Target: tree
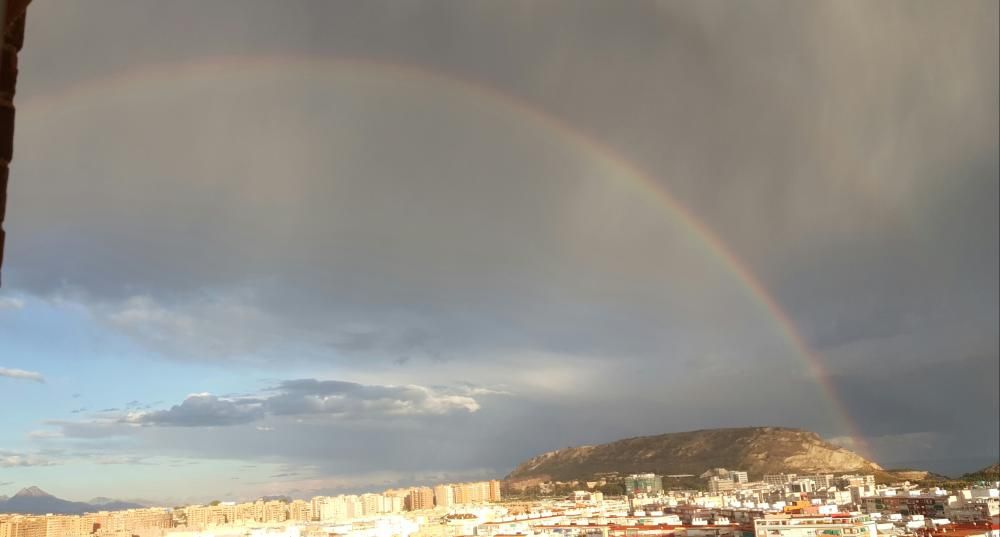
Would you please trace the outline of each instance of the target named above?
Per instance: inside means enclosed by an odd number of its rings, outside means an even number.
[[[607,483],[597,488],[606,496],[621,496],[625,495],[625,486],[621,483]]]

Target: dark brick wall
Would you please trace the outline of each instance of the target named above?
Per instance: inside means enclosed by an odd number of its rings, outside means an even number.
[[[26,7],[30,0],[6,0],[6,11],[3,15],[3,45],[0,54],[0,269],[3,264],[4,247],[6,235],[3,227],[7,202],[7,190],[9,174],[9,165],[12,159],[15,116],[14,98],[18,71],[18,53],[23,45]]]

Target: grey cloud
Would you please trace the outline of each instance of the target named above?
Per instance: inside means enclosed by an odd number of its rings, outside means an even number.
[[[58,433],[61,437],[91,440],[131,436],[136,432],[134,427],[124,424],[115,419],[103,419],[101,420],[82,421],[60,420],[46,420],[44,424],[58,428]]]
[[[222,399],[210,394],[196,394],[187,397],[183,402],[166,410],[134,413],[125,418],[124,422],[144,425],[189,427],[212,426],[227,426],[246,423],[256,420],[262,415],[259,405]]]
[[[736,284],[706,256],[689,255],[683,230],[639,194],[618,183],[622,173],[529,118],[518,119],[501,105],[481,106],[469,91],[411,80],[404,95],[390,73],[361,71],[345,80],[304,85],[295,99],[284,97],[287,85],[251,85],[247,94],[204,109],[165,113],[176,105],[125,111],[114,106],[100,112],[121,119],[120,141],[100,140],[78,154],[105,154],[115,146],[115,160],[88,158],[104,184],[75,192],[70,198],[144,182],[143,192],[158,193],[130,207],[116,206],[103,215],[75,212],[68,220],[83,219],[96,237],[116,236],[116,251],[136,251],[127,265],[137,269],[129,276],[109,279],[98,265],[111,262],[115,252],[83,253],[107,248],[107,243],[59,247],[87,257],[71,278],[10,267],[10,281],[41,293],[63,293],[87,304],[101,321],[168,355],[190,359],[226,357],[271,362],[290,332],[312,345],[331,346],[342,354],[391,359],[401,356],[446,359],[475,356],[483,349],[529,347],[559,350],[654,352],[678,332],[694,338],[699,326],[732,311],[729,332],[744,331],[736,316],[753,310],[749,304],[719,304],[739,295]],[[188,181],[171,177],[170,166],[129,159],[120,147],[149,140],[146,125],[160,124],[174,155],[186,154]],[[69,162],[39,162],[31,152],[33,131],[23,136],[25,175],[65,176]],[[242,154],[276,152],[284,157],[239,170],[228,169]],[[42,260],[47,246],[9,256],[41,270],[62,270]],[[180,212],[189,225],[217,231],[185,234],[180,242],[167,223]],[[21,183],[42,185],[43,190],[22,194],[24,217],[33,219],[32,203],[48,200],[45,181]],[[264,110],[264,131],[246,111],[262,101],[290,103],[290,108]],[[50,242],[69,235],[37,219],[31,225]],[[203,133],[205,140],[171,134],[185,124]],[[134,234],[121,224],[139,216],[149,228]],[[669,305],[695,300],[705,306],[681,314]],[[294,354],[302,359],[329,360],[323,348]],[[259,189],[263,206],[234,193]],[[198,148],[212,138],[216,155],[207,155]],[[215,93],[214,85],[197,83],[193,91]],[[93,198],[81,204],[107,205],[109,201]],[[278,175],[288,178],[280,186],[269,179]],[[234,129],[254,136],[229,136]],[[216,194],[200,191],[212,183]],[[292,211],[288,218],[267,217]],[[21,115],[30,114],[30,100]]]
[[[147,462],[147,457],[131,455],[114,455],[110,456],[104,455],[91,455],[91,459],[94,463],[102,465],[150,465],[154,463]]]
[[[339,381],[322,381],[314,379],[300,379],[283,382],[274,389],[282,392],[265,400],[265,407],[274,415],[297,415],[320,414],[353,417],[425,415],[439,415],[457,411],[475,412],[481,407],[476,400],[466,395],[453,394],[415,385],[399,386],[378,386]]]
[[[282,473],[273,474],[268,477],[272,478],[279,478],[294,477],[300,475],[298,472],[280,472]]]
[[[44,383],[45,381],[44,376],[37,372],[29,371],[20,369],[0,367],[0,377],[32,381],[39,383]]]
[[[51,466],[59,463],[58,461],[40,453],[20,452],[4,450],[0,450],[0,468],[26,467],[41,466]]]
[[[996,436],[996,428],[981,421],[981,412],[956,412],[955,408],[969,409],[982,406],[985,412],[1000,412],[1000,355],[981,354],[948,359],[948,362],[908,363],[906,368],[895,366],[887,368],[872,365],[865,376],[838,376],[832,380],[839,385],[845,401],[861,427],[873,436],[925,433],[929,424],[934,424],[934,430],[962,443],[971,442],[982,447],[980,451],[989,451],[991,438]],[[889,451],[882,455],[886,457],[898,457],[902,453]],[[879,408],[879,413],[865,410]]]
[[[39,294],[75,290],[108,324],[173,357],[274,356],[288,332],[348,354],[452,358],[498,347],[652,355],[708,323],[735,332],[753,308],[732,308],[739,286],[693,257],[660,209],[645,211],[603,178],[583,177],[596,163],[549,140],[542,142],[554,159],[522,147],[536,129],[461,108],[461,90],[446,107],[414,86],[401,98],[374,81],[360,99],[350,80],[330,94],[303,80],[269,89],[263,75],[250,96],[218,102],[147,96],[162,106],[94,110],[119,131],[57,161],[37,143],[41,122],[28,122],[18,163],[25,177],[10,219],[39,236],[10,246],[11,282]],[[222,6],[211,7],[182,44],[149,24],[146,11],[124,7],[114,15],[161,37],[164,46],[124,51],[113,28],[92,44],[107,53],[80,59],[69,72],[43,73],[28,81],[25,116],[31,116],[30,94],[56,92],[77,69],[103,75],[129,68],[139,58],[165,62],[276,50],[293,55],[363,55],[424,66],[498,87],[611,144],[656,175],[724,237],[807,327],[847,326],[831,299],[850,304],[880,285],[936,302],[963,279],[994,287],[996,240],[976,219],[995,220],[997,196],[981,195],[974,209],[937,205],[951,189],[939,177],[956,172],[948,184],[995,186],[993,165],[975,171],[968,162],[996,157],[995,111],[996,61],[993,5],[888,4],[867,8],[826,4],[788,9],[782,3],[609,6],[591,2],[506,6],[428,2],[408,8],[376,1],[357,7],[345,18],[333,4],[275,13],[261,6],[241,12],[239,25],[256,39],[222,40],[211,21],[231,20]],[[101,244],[56,244],[71,232],[42,217],[55,200],[47,188],[81,188],[66,197],[109,209],[82,214],[63,208],[86,237],[114,237],[132,256],[128,275]],[[140,125],[160,125],[163,165],[128,161],[118,148],[154,140]],[[984,252],[978,261],[926,260],[925,251],[960,242]],[[102,182],[57,186],[83,154]],[[66,38],[54,28],[38,26],[38,45],[25,54],[51,55]],[[691,283],[704,276],[697,289],[725,285],[724,297],[678,295],[675,282]],[[187,182],[156,171],[185,153]],[[884,334],[907,312],[860,311],[890,324],[869,329]],[[99,192],[156,192],[125,207]],[[814,267],[857,256],[834,279]],[[238,155],[268,153],[283,157],[249,166]],[[176,213],[204,233],[184,233],[169,221]],[[285,33],[288,28],[317,28],[318,20],[338,31]],[[181,8],[156,6],[163,20],[177,20]],[[73,264],[47,262],[49,250],[77,259]],[[284,103],[257,115],[244,113],[260,102]],[[671,311],[695,299],[705,311]],[[67,147],[83,138],[64,124]],[[263,205],[233,193],[257,190]],[[211,96],[213,89],[193,84],[188,91]],[[919,277],[906,277],[916,260],[922,265]],[[328,361],[328,352],[295,354]],[[85,129],[96,123],[83,114],[76,118]],[[936,223],[921,220],[933,213],[948,214]],[[422,135],[427,124],[444,142]],[[320,145],[337,148],[329,160]],[[438,113],[412,115],[421,106]],[[138,221],[149,228],[132,234]]]
[[[16,297],[0,297],[0,310],[9,309],[14,310],[18,310],[23,308],[25,304],[24,300],[20,298]]]
[[[22,452],[0,450],[0,467],[24,467],[51,466],[75,463],[90,463],[102,465],[141,465],[152,464],[147,456],[118,453],[109,453],[103,450],[83,449],[77,449],[69,450],[57,448],[45,448]]]
[[[52,422],[62,427],[66,436],[100,436],[102,430],[110,435],[119,435],[123,430],[116,425],[130,425],[172,427],[226,427],[251,423],[269,416],[321,416],[326,418],[371,419],[444,415],[455,412],[477,412],[481,407],[472,396],[415,385],[396,386],[390,385],[370,385],[332,380],[298,379],[283,382],[270,390],[266,396],[233,399],[223,398],[210,394],[194,394],[166,410],[133,411],[114,422],[102,422],[80,423],[67,429],[68,422]],[[255,430],[268,431],[273,428],[260,426]]]

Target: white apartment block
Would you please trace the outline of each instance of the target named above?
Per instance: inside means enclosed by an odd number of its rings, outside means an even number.
[[[876,537],[876,524],[867,514],[841,514],[808,516],[775,514],[768,514],[763,518],[755,520],[755,537],[816,537],[820,536],[841,537]]]

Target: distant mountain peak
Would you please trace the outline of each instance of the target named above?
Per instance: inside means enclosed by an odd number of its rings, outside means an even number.
[[[38,487],[32,486],[23,489],[10,498],[0,496],[0,513],[43,514],[49,513],[58,514],[79,514],[101,510],[122,510],[143,507],[139,504],[105,498],[95,498],[95,503],[76,502],[61,499],[47,493]]]
[[[32,486],[21,489],[14,496],[15,498],[22,497],[20,498],[29,497],[39,498],[42,497],[52,497],[52,495],[48,493],[36,486]]]

